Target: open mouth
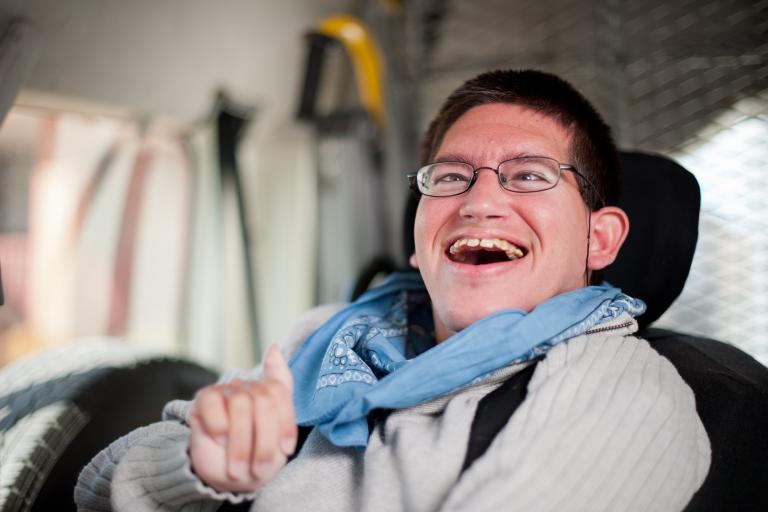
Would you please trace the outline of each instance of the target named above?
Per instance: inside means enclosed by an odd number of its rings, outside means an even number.
[[[525,254],[523,250],[519,247],[506,240],[500,239],[496,239],[460,238],[450,245],[447,251],[447,255],[452,261],[472,265],[482,265],[496,263],[507,262],[522,258]]]

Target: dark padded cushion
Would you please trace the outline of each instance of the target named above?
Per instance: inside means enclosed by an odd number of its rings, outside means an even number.
[[[116,439],[141,426],[158,421],[163,407],[167,402],[177,398],[190,399],[196,390],[214,382],[216,378],[215,374],[195,364],[176,360],[162,359],[141,363],[134,367],[103,369],[103,374],[67,399],[90,417],[89,421],[64,450],[43,484],[32,506],[32,511],[75,510],[73,494],[80,470],[100,451]]]
[[[700,204],[700,190],[695,177],[682,167],[666,157],[650,154],[621,152],[623,171],[623,190],[619,203],[630,218],[630,231],[616,261],[604,271],[605,279],[628,294],[644,300],[649,308],[638,320],[642,328],[657,320],[679,295],[687,278],[697,242]]]
[[[630,218],[630,233],[615,262],[605,270],[605,278],[612,284],[632,296],[643,299],[649,308],[638,320],[642,328],[659,318],[681,292],[689,271],[697,241],[700,203],[700,189],[694,176],[675,162],[660,155],[623,151],[620,155],[623,168],[623,190],[619,205]],[[413,228],[418,200],[417,195],[411,194],[407,201],[403,224],[404,263],[414,251]]]
[[[683,378],[693,389],[696,399],[697,410],[709,437],[712,450],[712,459],[709,474],[686,508],[684,512],[768,510],[768,434],[768,370],[753,358],[735,347],[715,340],[684,335],[666,330],[652,328],[639,332],[658,352],[670,360]]]

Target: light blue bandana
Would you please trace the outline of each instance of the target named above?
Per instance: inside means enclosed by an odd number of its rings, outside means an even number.
[[[529,360],[543,354],[558,343],[584,333],[594,326],[615,319],[625,311],[636,317],[645,310],[645,304],[608,285],[586,287],[553,297],[528,313],[518,309],[506,309],[485,317],[443,342],[410,359],[405,358],[408,327],[407,301],[410,293],[425,291],[420,275],[413,272],[392,275],[380,286],[367,292],[355,302],[332,317],[306,340],[289,363],[295,382],[294,399],[298,424],[314,425],[335,445],[365,448],[369,434],[367,416],[373,409],[398,409],[408,407],[447,394],[510,364]]]

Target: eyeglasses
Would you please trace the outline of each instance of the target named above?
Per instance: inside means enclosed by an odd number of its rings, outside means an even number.
[[[553,188],[558,184],[563,170],[572,171],[589,185],[589,180],[569,164],[564,164],[547,157],[519,157],[500,163],[497,169],[486,167],[475,168],[469,164],[461,162],[440,162],[426,165],[416,172],[407,175],[411,188],[415,191],[424,195],[434,197],[447,197],[461,194],[469,190],[477,180],[478,171],[486,169],[496,172],[500,184],[503,188],[512,192],[523,193],[539,192]]]

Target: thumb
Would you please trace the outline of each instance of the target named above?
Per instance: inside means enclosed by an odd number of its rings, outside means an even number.
[[[293,380],[291,372],[286,362],[277,345],[273,344],[268,347],[264,357],[264,376],[268,379],[273,379],[287,386],[291,393],[293,392]]]

